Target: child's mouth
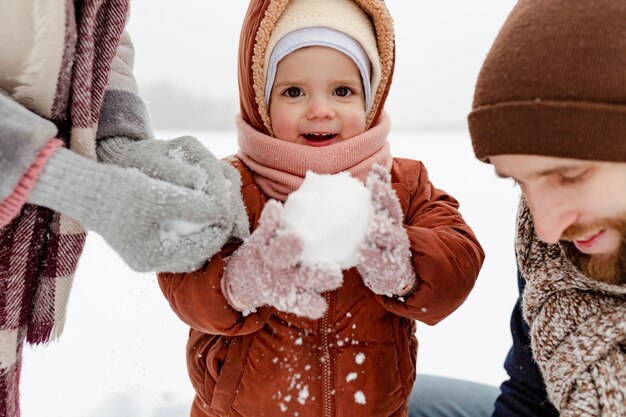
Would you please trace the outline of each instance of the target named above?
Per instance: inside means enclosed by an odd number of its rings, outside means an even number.
[[[338,135],[333,133],[305,133],[307,134],[302,134],[305,144],[312,146],[317,146],[317,147],[330,145],[334,142]]]

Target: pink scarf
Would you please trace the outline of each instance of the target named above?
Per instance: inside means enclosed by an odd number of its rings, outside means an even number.
[[[238,143],[240,148],[238,155],[253,173],[257,185],[270,197],[282,201],[292,192],[299,188],[307,171],[312,171],[319,174],[333,174],[346,171],[356,178],[364,182],[374,163],[391,168],[392,158],[387,137],[390,130],[390,120],[387,114],[383,113],[378,124],[359,135],[332,145],[321,147],[315,147],[291,143],[260,133],[242,119],[241,115],[237,116]]]

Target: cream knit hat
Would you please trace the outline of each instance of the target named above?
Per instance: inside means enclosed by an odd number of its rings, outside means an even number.
[[[371,106],[372,98],[371,83],[370,79],[371,65],[369,58],[359,43],[349,36],[342,32],[325,27],[309,27],[300,29],[288,33],[277,43],[272,52],[266,73],[265,104],[269,107],[271,91],[275,81],[278,63],[288,55],[299,49],[314,46],[321,46],[334,49],[342,53],[351,59],[358,68],[362,82],[365,100],[365,108],[368,112]]]
[[[371,86],[370,93],[373,98],[381,79],[381,64],[373,24],[364,11],[352,0],[291,0],[280,17],[271,35],[265,54],[264,69],[266,78],[272,52],[276,45],[284,36],[293,31],[304,28],[313,27],[327,27],[346,34],[358,42],[366,53],[372,66],[371,73]]]

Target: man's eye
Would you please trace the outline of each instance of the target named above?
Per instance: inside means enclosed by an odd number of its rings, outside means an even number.
[[[561,183],[566,185],[578,183],[584,179],[589,171],[588,169],[581,169],[575,170],[559,174],[559,179]]]
[[[353,92],[350,88],[341,86],[335,89],[334,94],[340,97],[345,97],[349,96],[353,94]]]
[[[301,89],[297,87],[291,87],[287,89],[282,93],[288,97],[293,98],[300,97],[303,93]]]

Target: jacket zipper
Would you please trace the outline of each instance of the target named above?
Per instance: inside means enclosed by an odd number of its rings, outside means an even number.
[[[332,308],[331,303],[331,293],[329,291],[324,295],[328,306],[327,310],[322,318],[321,334],[322,350],[321,363],[322,361],[322,392],[324,411],[324,417],[332,417],[332,392],[331,369],[331,361],[329,341],[329,333],[331,330],[329,324],[329,316]]]

